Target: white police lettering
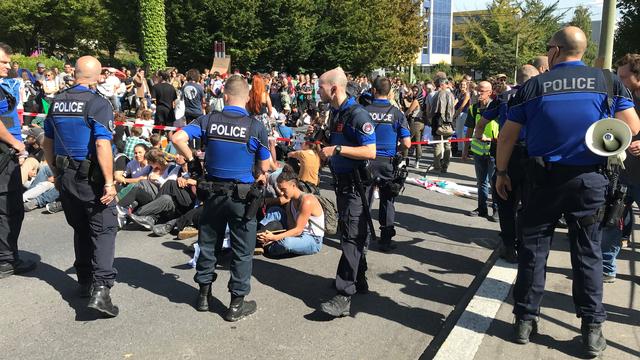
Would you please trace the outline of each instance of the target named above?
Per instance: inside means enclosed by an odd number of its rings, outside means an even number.
[[[548,81],[543,83],[543,90],[545,94],[551,91],[556,92],[560,91],[581,90],[596,90],[596,78],[565,78],[563,79],[557,79],[552,81]]]
[[[67,113],[79,113],[83,112],[83,110],[85,103],[83,102],[78,102],[72,101],[74,102],[54,102],[53,110],[54,112]]]
[[[247,129],[243,127],[226,125],[227,124],[212,124],[210,130],[210,134],[216,134],[220,136],[223,136],[239,138],[244,138],[246,134]]]
[[[377,122],[392,122],[393,118],[393,115],[389,113],[371,113],[372,120],[376,121]]]

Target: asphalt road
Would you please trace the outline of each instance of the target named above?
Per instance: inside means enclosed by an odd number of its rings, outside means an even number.
[[[251,293],[247,298],[257,300],[258,312],[238,323],[227,323],[221,317],[229,301],[226,285],[228,278],[227,263],[223,263],[213,293],[219,301],[210,313],[198,313],[193,307],[198,288],[191,278],[195,271],[185,265],[190,257],[188,246],[193,240],[175,240],[174,236],[154,237],[143,231],[120,231],[117,238],[115,266],[118,271],[117,283],[111,291],[114,301],[122,311],[115,319],[97,319],[86,307],[86,300],[77,298],[73,259],[72,233],[62,213],[50,215],[37,210],[26,215],[20,240],[20,247],[25,257],[41,261],[37,270],[25,276],[14,276],[0,281],[0,347],[3,359],[216,359],[227,357],[238,359],[366,359],[374,358],[417,359],[441,329],[442,325],[486,262],[497,243],[497,225],[482,218],[469,218],[465,213],[475,208],[475,200],[435,193],[408,184],[405,193],[398,198],[397,213],[398,249],[392,254],[379,253],[374,249],[368,254],[370,294],[354,296],[351,317],[331,320],[315,310],[321,302],[334,294],[331,285],[340,254],[338,241],[326,238],[320,254],[280,260],[255,257]],[[475,183],[472,164],[453,163],[450,169],[450,179],[469,186]]]

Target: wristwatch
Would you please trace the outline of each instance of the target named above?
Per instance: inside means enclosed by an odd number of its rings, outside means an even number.
[[[497,170],[495,171],[496,175],[497,176],[508,176],[507,170]]]
[[[341,145],[337,145],[334,150],[334,155],[340,155],[341,151],[342,151],[342,147]]]

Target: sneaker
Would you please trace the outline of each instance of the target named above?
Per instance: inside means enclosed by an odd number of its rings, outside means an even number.
[[[190,226],[188,226],[181,230],[178,234],[178,239],[182,240],[190,238],[195,237],[198,235],[198,229],[195,228]]]
[[[478,209],[474,209],[476,210],[469,211],[467,214],[467,216],[474,217],[482,216],[483,217],[487,217],[488,215],[489,214],[485,211],[486,212],[482,212]]]
[[[603,283],[615,283],[616,277],[615,275],[611,275],[603,274]]]
[[[48,213],[53,214],[59,212],[63,210],[62,205],[60,201],[56,201],[46,205],[46,209]]]
[[[120,229],[124,228],[128,221],[126,215],[120,215],[119,213],[117,214],[118,228]]]
[[[118,205],[116,205],[116,207],[118,215],[123,216],[127,216],[129,213],[128,209],[122,206]]]
[[[37,267],[37,263],[33,261],[29,260],[17,260],[13,262],[6,262],[0,263],[0,279],[8,277],[12,275],[18,275],[23,274],[29,272],[33,270]]]
[[[38,208],[38,204],[37,201],[33,200],[31,200],[29,201],[24,203],[24,210],[25,212],[29,212]]]
[[[373,193],[373,198],[376,199],[380,199],[380,197],[379,190],[377,189],[375,189]]]
[[[486,217],[490,222],[494,222],[495,223],[499,221],[499,218],[497,212],[493,212],[492,215],[487,215]]]
[[[151,216],[142,216],[134,214],[130,214],[129,216],[134,222],[148,230],[152,230],[152,229],[155,224],[155,219]]]
[[[169,234],[173,229],[175,225],[175,220],[172,220],[168,222],[167,223],[154,225],[152,229],[153,234],[157,236],[163,236]]]
[[[322,303],[320,307],[321,311],[325,313],[334,317],[342,317],[350,315],[350,311],[351,297],[339,294],[336,294],[333,298],[327,301]]]
[[[529,343],[529,339],[531,334],[536,334],[538,331],[538,319],[532,320],[523,320],[519,319],[521,320],[516,320],[516,323],[514,325],[514,341],[519,344],[525,344]]]
[[[420,168],[419,160],[418,162],[417,160],[414,166],[414,168],[415,170],[419,170]]]
[[[598,357],[605,350],[606,346],[606,340],[602,333],[602,324],[596,323],[583,323],[581,327],[583,349],[589,357]]]

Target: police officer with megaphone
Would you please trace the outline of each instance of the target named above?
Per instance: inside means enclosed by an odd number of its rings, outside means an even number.
[[[516,319],[514,330],[514,342],[528,344],[530,335],[537,331],[540,306],[544,291],[546,261],[555,227],[563,213],[569,226],[573,275],[573,297],[578,317],[582,320],[581,331],[584,352],[590,356],[597,356],[606,348],[606,341],[602,333],[602,324],[606,318],[606,312],[602,303],[603,286],[602,259],[600,244],[602,233],[601,225],[608,181],[604,173],[608,159],[591,151],[585,143],[585,136],[590,126],[603,118],[615,117],[626,123],[634,135],[640,131],[640,121],[634,110],[631,95],[618,78],[607,71],[586,66],[581,60],[587,46],[587,40],[583,30],[570,25],[557,32],[549,41],[547,46],[550,71],[532,79],[521,87],[510,104],[508,119],[500,133],[497,152],[496,191],[505,200],[511,187],[507,166],[521,129],[525,129],[528,153],[531,158],[527,177],[531,183],[523,214],[522,237],[518,253],[519,266],[514,291],[514,312]]]

